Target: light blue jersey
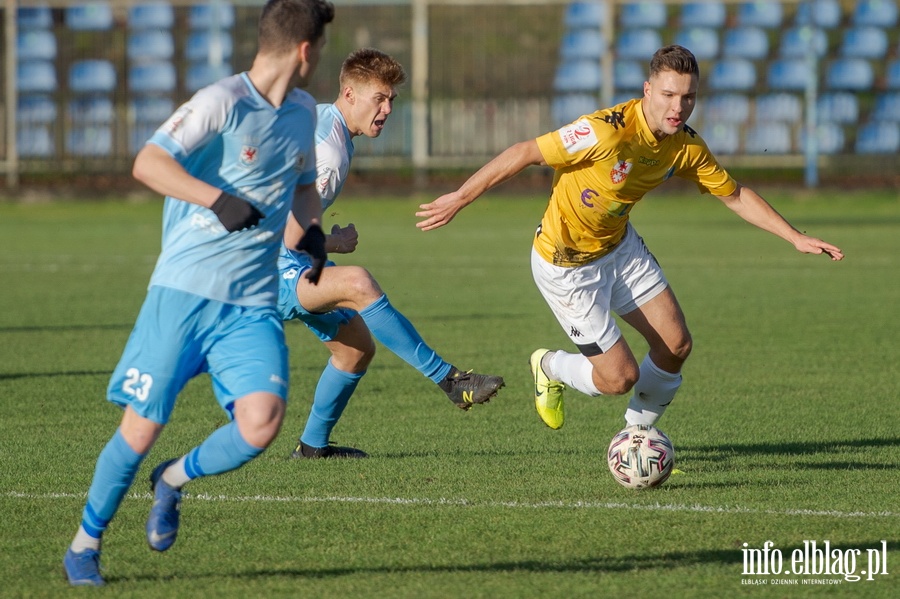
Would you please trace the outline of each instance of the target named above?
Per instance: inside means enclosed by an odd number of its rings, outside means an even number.
[[[193,176],[248,201],[265,216],[255,228],[229,234],[211,210],[176,198],[166,197],[163,218],[162,249],[149,286],[165,286],[222,302],[248,306],[274,305],[277,297],[276,262],[296,185],[313,183],[316,178],[315,151],[312,133],[316,123],[315,102],[308,93],[294,88],[288,95],[280,108],[275,108],[255,89],[245,72],[222,80],[199,91],[161,126],[148,142],[161,146]]]
[[[323,204],[323,211],[330,207],[340,193],[347,178],[354,152],[354,146],[350,132],[340,111],[335,105],[326,103],[317,105],[318,121],[316,129],[316,168],[317,172],[316,187]]]

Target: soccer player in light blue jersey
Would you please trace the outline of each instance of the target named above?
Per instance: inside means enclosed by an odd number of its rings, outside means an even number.
[[[360,266],[338,266],[329,262],[316,286],[302,276],[311,265],[309,255],[294,250],[299,232],[288,230],[279,260],[280,281],[279,310],[285,320],[300,319],[328,346],[332,355],[318,381],[309,418],[292,456],[297,458],[366,457],[366,453],[357,448],[330,445],[330,435],[375,353],[372,336],[436,384],[456,406],[467,411],[472,405],[488,402],[504,384],[502,377],[461,371],[446,361],[427,345],[413,326],[392,304],[369,272]],[[403,68],[393,57],[374,49],[366,48],[353,52],[343,63],[340,75],[340,91],[335,103],[318,105],[318,123],[316,132],[317,188],[324,210],[336,200],[346,181],[354,151],[353,138],[362,135],[372,138],[380,135],[392,110],[398,87],[407,80]],[[335,224],[326,240],[326,248],[333,253],[351,253],[357,248],[358,238],[355,226],[349,223],[345,228]]]
[[[315,101],[301,89],[313,74],[325,41],[324,29],[334,18],[334,6],[325,0],[268,0],[259,19],[259,50],[250,70],[205,87],[178,109],[154,134],[135,159],[133,176],[164,196],[162,250],[153,273],[145,301],[108,388],[107,399],[125,410],[119,427],[98,458],[80,526],[63,560],[70,585],[104,585],[99,569],[101,538],[132,484],[139,467],[170,418],[179,391],[194,376],[209,372],[217,400],[230,420],[184,456],[158,464],[151,476],[154,499],[146,529],[150,549],[164,552],[174,543],[178,530],[182,486],[192,479],[232,471],[259,455],[275,439],[283,419],[288,387],[288,363],[282,320],[276,311],[277,285],[276,261],[286,229],[307,232],[295,244],[313,258],[307,281],[314,285],[327,259],[321,227],[321,204],[315,189]]]

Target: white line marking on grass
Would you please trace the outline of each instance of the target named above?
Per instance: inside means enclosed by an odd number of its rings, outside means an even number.
[[[252,496],[234,496],[185,493],[185,499],[214,502],[307,503],[358,503],[390,505],[475,507],[525,509],[544,509],[548,508],[602,510],[629,510],[723,514],[749,514],[846,518],[900,518],[900,512],[882,511],[878,512],[799,509],[761,509],[736,506],[713,506],[676,504],[579,501],[525,502],[511,501],[477,501],[465,499],[392,498],[388,497],[303,497],[258,495]],[[85,499],[87,494],[65,493],[51,493],[39,494],[8,491],[3,494],[7,497],[17,499]],[[132,493],[127,498],[148,500],[153,498],[150,493]]]

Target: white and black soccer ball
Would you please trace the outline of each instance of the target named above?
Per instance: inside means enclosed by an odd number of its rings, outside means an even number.
[[[616,481],[623,486],[630,489],[640,489],[659,486],[668,479],[673,470],[675,453],[673,445],[667,435],[652,425],[632,425],[623,429],[614,436],[609,445],[607,455],[609,469]]]

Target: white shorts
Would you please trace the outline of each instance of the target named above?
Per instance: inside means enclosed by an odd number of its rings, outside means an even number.
[[[647,248],[642,239],[629,224],[625,236],[612,252],[591,263],[576,267],[560,267],[546,261],[532,248],[531,261],[533,278],[542,295],[566,333],[584,355],[592,356],[608,351],[622,335],[612,314],[627,314],[655,297],[667,287],[668,283],[657,261]]]

